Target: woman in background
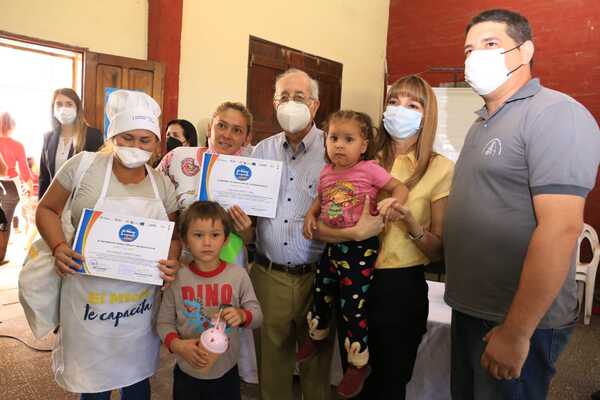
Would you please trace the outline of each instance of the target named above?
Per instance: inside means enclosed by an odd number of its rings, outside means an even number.
[[[0,244],[0,255],[2,260],[4,259],[10,235],[11,224],[15,210],[20,199],[18,183],[14,179],[19,177],[22,184],[26,186],[31,191],[33,187],[32,178],[26,159],[24,147],[20,142],[10,137],[15,129],[16,125],[15,121],[7,111],[0,114],[0,153],[6,166],[6,172],[0,180],[0,204],[5,214],[5,218],[7,222],[2,233],[3,239]]]
[[[196,147],[198,141],[196,129],[192,123],[183,119],[176,119],[168,122],[166,134],[167,138],[166,147],[168,152],[178,147],[184,146],[191,147]]]
[[[5,213],[0,204],[0,247],[1,251],[0,256],[0,265],[3,265],[9,262],[4,260],[7,246],[8,242],[8,236],[6,226],[8,221],[7,221]],[[0,176],[5,176],[8,168],[1,154],[0,155]]]
[[[56,173],[65,162],[74,155],[82,151],[96,151],[102,146],[104,141],[102,133],[98,129],[90,127],[85,120],[80,98],[75,91],[69,88],[56,89],[52,98],[52,131],[45,133],[40,162],[39,189],[39,198],[42,198]]]

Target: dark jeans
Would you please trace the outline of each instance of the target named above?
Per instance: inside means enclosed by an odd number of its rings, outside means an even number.
[[[182,371],[176,363],[174,370],[173,395],[173,400],[241,400],[241,395],[240,380],[237,366],[235,366],[226,373],[220,378],[211,380],[205,379],[199,379],[191,376]]]
[[[405,398],[406,385],[411,379],[418,348],[422,338],[426,331],[428,312],[428,289],[422,265],[408,268],[386,269],[375,269],[369,292],[369,312],[368,319],[371,374],[358,398],[372,400],[401,400]]]
[[[12,223],[13,218],[16,207],[20,200],[19,192],[17,186],[13,180],[4,179],[0,181],[0,204],[5,215],[5,219],[9,224]]]
[[[120,389],[121,395],[120,400],[150,400],[151,396],[150,389],[150,385],[149,378],[148,378],[129,386]],[[111,396],[111,391],[105,391],[107,392],[95,393],[87,393],[81,394],[81,400],[110,400]]]
[[[573,326],[557,329],[536,329],[531,339],[529,353],[522,370],[520,378],[511,380],[497,380],[492,377],[480,366],[480,360],[485,348],[486,344],[482,339],[489,330],[495,327],[498,323],[469,316],[453,309],[451,331],[452,336],[451,389],[453,400],[471,400],[480,399],[493,400],[497,399],[508,400],[541,400],[546,399],[550,382],[555,373],[555,363],[568,342],[573,330]]]

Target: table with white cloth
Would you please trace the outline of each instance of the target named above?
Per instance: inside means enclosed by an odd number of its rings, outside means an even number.
[[[450,400],[450,333],[451,309],[443,300],[445,287],[445,283],[427,281],[428,285],[429,310],[427,330],[419,347],[412,378],[407,387],[406,400]],[[241,351],[239,363],[240,374],[243,380],[250,383],[257,383],[258,381],[252,333],[247,330],[241,336]],[[331,377],[331,385],[336,385],[340,382],[343,375],[342,371],[338,345],[336,340],[332,362]]]
[[[423,337],[419,347],[411,381],[407,386],[406,400],[442,400],[451,399],[450,388],[450,344],[451,336],[450,332],[451,314],[451,309],[444,301],[445,283],[427,281],[428,285],[429,313],[426,333]]]

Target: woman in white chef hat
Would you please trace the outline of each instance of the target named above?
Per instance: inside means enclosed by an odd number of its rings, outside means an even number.
[[[90,162],[90,153],[82,152],[67,161],[59,171],[39,205],[36,218],[39,231],[54,255],[57,273],[63,277],[60,310],[59,342],[53,353],[53,368],[57,384],[71,392],[82,393],[81,399],[109,399],[111,390],[120,389],[124,400],[150,399],[149,377],[153,375],[158,365],[160,341],[152,326],[152,316],[156,308],[157,286],[77,274],[73,269],[80,269],[76,261],[82,257],[72,250],[61,227],[61,213],[70,195],[74,193],[70,208],[73,226],[77,227],[83,208],[134,216],[174,221],[177,208],[174,188],[168,178],[147,165],[158,152],[160,144],[159,116],[161,111],[157,103],[145,93],[118,89],[110,95],[106,107],[110,123],[105,146]],[[161,260],[160,270],[164,281],[172,281],[179,266],[175,252],[180,246],[171,246],[169,260]],[[178,238],[164,238],[174,241]]]

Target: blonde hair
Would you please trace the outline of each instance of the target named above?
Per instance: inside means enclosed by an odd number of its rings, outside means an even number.
[[[416,75],[409,75],[399,79],[392,84],[386,96],[386,105],[393,97],[407,97],[421,104],[423,108],[423,113],[422,126],[418,136],[415,153],[417,164],[412,176],[407,179],[404,183],[407,187],[412,188],[418,183],[425,173],[432,157],[438,155],[433,152],[433,145],[437,128],[437,102],[435,94],[430,85],[422,78]],[[378,136],[377,155],[378,159],[384,168],[389,171],[392,167],[395,159],[393,148],[393,139],[385,129],[382,119],[380,126],[380,133]]]
[[[219,105],[213,114],[210,123],[210,127],[212,127],[212,123],[214,119],[222,113],[230,109],[236,110],[241,113],[246,120],[247,134],[251,134],[252,130],[253,120],[253,115],[243,103],[227,101]]]
[[[16,124],[16,123],[12,116],[7,112],[3,112],[1,113],[0,114],[0,137],[4,137],[8,136],[11,131],[15,128]]]
[[[70,88],[62,88],[54,90],[51,106],[52,124],[54,129],[60,132],[62,129],[62,125],[54,116],[54,104],[58,95],[64,95],[75,103],[76,107],[76,118],[74,122],[75,132],[73,139],[73,146],[75,154],[82,151],[85,147],[87,129],[89,125],[85,119],[80,98],[74,90]]]

